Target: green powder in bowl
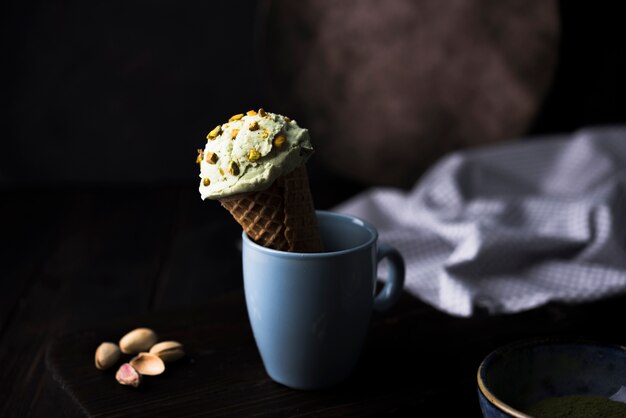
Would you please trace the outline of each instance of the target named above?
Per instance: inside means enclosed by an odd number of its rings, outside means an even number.
[[[573,396],[550,397],[542,400],[530,406],[525,412],[532,417],[541,418],[610,418],[626,417],[626,403],[611,400],[603,396],[585,395],[571,395]]]

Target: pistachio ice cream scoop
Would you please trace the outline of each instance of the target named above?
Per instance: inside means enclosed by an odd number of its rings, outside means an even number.
[[[207,142],[204,150],[199,150],[198,161],[201,165],[199,189],[202,199],[221,199],[236,195],[264,190],[271,186],[276,179],[303,165],[313,152],[308,131],[302,128],[295,121],[284,116],[259,109],[259,112],[253,110],[232,116],[228,122],[214,128],[207,136]]]
[[[250,238],[260,245],[280,251],[301,252],[319,252],[323,250],[305,164],[313,151],[308,132],[290,118],[260,110],[235,115],[226,123],[216,127],[208,134],[205,148],[198,150],[197,163],[201,165],[199,190],[202,198],[218,200],[223,207],[228,210]]]

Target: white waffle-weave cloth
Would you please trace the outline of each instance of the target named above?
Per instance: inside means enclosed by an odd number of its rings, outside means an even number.
[[[395,245],[404,256],[407,268],[405,290],[442,311],[458,316],[470,316],[478,306],[493,314],[521,312],[553,301],[572,303],[586,302],[626,292],[626,126],[582,130],[572,135],[535,139],[450,154],[433,166],[410,192],[387,188],[371,189],[341,204],[335,211],[356,215],[372,223],[379,231],[380,241]]]

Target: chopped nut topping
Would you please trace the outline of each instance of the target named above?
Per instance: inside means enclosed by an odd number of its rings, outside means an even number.
[[[291,120],[289,117],[285,116],[284,118],[285,122],[289,123]]]
[[[255,149],[250,149],[249,153],[248,154],[248,159],[252,162],[254,162],[258,160],[261,156],[261,154]]]
[[[235,162],[231,162],[229,165],[228,172],[232,175],[239,175],[240,171],[238,166]]]
[[[220,124],[219,126],[215,127],[212,131],[211,130],[207,136],[208,141],[209,140],[213,140],[222,133]]]
[[[203,150],[201,149],[197,149],[198,154],[197,156],[196,163],[199,164],[200,164],[203,158]]]
[[[204,178],[203,181],[203,185],[206,187],[210,185],[210,179],[208,178]]]
[[[259,129],[259,125],[258,122],[254,121],[249,126],[249,130],[251,131],[255,131]]]
[[[266,129],[264,129],[262,134],[262,138],[267,138],[269,135],[269,131]]]
[[[215,164],[218,160],[219,159],[217,154],[212,152],[207,152],[206,157],[206,161],[210,164]]]
[[[220,167],[219,166],[218,170],[220,174],[220,175],[224,176],[224,172],[222,168]]]
[[[260,108],[257,113],[258,113],[259,116],[262,117],[266,116],[266,113],[264,109],[262,108]]]
[[[253,116],[257,115],[257,112],[254,110],[249,110],[246,114],[249,116]]]
[[[234,140],[237,136],[239,132],[239,129],[236,129],[236,128],[231,131],[231,139]]]
[[[282,148],[286,140],[286,136],[284,134],[280,134],[276,136],[273,141],[274,146],[275,146],[280,149],[281,148]]]
[[[241,112],[240,114],[233,115],[229,120],[229,122],[236,121],[236,120],[240,120],[244,116]]]

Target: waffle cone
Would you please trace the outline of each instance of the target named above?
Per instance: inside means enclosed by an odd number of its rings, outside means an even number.
[[[277,250],[295,252],[322,252],[322,246],[305,166],[303,165],[285,175],[280,177],[266,190],[238,195],[226,198],[220,199],[222,206],[227,209],[241,226],[249,237],[260,245]]]

